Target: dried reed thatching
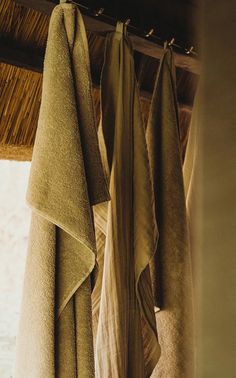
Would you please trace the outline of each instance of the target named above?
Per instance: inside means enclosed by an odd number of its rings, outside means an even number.
[[[41,97],[42,75],[40,74],[2,63],[0,65],[0,89],[1,93],[0,108],[0,158],[18,158],[23,159],[22,153],[27,161],[31,156],[29,153],[32,149],[34,141],[40,105]],[[16,146],[20,147],[19,152],[15,147]]]
[[[35,72],[4,63],[0,63],[0,159],[31,160],[33,146],[36,132],[38,118],[41,99],[42,77],[42,72]],[[11,0],[0,0],[0,35],[2,36],[4,43],[12,43],[35,54],[43,56],[45,50],[49,21],[49,17],[45,15],[18,5]],[[99,80],[103,62],[104,40],[104,36],[88,33],[92,76],[94,84],[94,88],[93,92],[97,121],[98,124],[100,117],[100,101]],[[155,59],[145,56],[139,53],[135,53],[135,59],[137,75],[140,87],[151,95],[158,63]],[[177,79],[179,98],[186,104],[191,103],[195,93],[196,85],[194,76],[177,70]],[[184,153],[191,113],[187,107],[183,107],[180,111],[181,130],[182,134],[183,153]],[[145,123],[147,120],[150,103],[149,99],[142,99],[141,103]]]
[[[46,15],[26,8],[16,3],[12,0],[0,0],[0,31],[3,36],[12,41],[16,41],[18,46],[31,47],[32,49],[43,50],[45,46],[46,42],[49,22],[49,17]]]

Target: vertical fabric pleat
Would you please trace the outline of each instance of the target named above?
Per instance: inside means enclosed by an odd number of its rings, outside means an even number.
[[[105,237],[105,248],[97,254],[102,253],[100,271],[93,295],[94,311],[97,321],[95,328],[96,335],[95,356],[96,377],[130,378],[149,377],[153,370],[159,358],[160,352],[156,329],[153,298],[149,268],[149,263],[155,252],[157,241],[157,230],[154,211],[154,204],[144,126],[142,120],[134,69],[133,52],[128,38],[124,35],[123,24],[118,23],[116,32],[109,35],[106,42],[105,58],[101,82],[102,119],[101,123],[103,138],[103,158],[109,178],[109,190],[111,198],[105,214],[105,226],[103,230]],[[95,210],[95,225],[102,230],[101,210],[100,205]],[[102,247],[102,238],[98,233],[97,238]]]
[[[173,378],[193,378],[193,319],[192,296],[192,281],[186,217],[186,210],[183,180],[178,113],[175,80],[175,70],[171,48],[166,48],[160,63],[154,89],[146,132],[155,198],[156,217],[159,234],[157,252],[151,264],[151,271],[155,301],[155,306],[161,310],[156,312],[157,327],[161,349],[161,357],[154,372],[152,377]]]
[[[191,257],[192,263],[193,281],[194,291],[196,290],[199,283],[199,277],[197,277],[197,267],[199,256],[198,257],[199,252],[195,247],[197,244],[197,229],[196,225],[197,215],[197,207],[198,199],[200,196],[196,189],[197,186],[198,174],[200,170],[199,147],[199,128],[200,122],[199,117],[200,99],[199,95],[200,91],[200,85],[195,97],[189,131],[188,144],[187,142],[186,153],[183,168],[184,183],[186,200],[187,214],[188,223],[189,227],[190,241]],[[194,301],[196,305],[196,301],[194,300]]]

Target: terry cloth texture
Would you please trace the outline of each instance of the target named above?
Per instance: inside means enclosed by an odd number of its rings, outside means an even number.
[[[14,377],[25,378],[90,378],[94,376],[94,361],[92,329],[90,274],[94,268],[96,248],[94,228],[91,205],[108,200],[109,196],[99,151],[92,98],[87,39],[83,22],[77,7],[70,4],[56,6],[51,17],[44,67],[42,100],[27,195],[27,200],[32,209],[32,218],[19,333],[17,340],[17,358]]]
[[[106,169],[109,175],[109,188],[111,199],[107,207],[98,205],[95,211],[95,221],[98,231],[97,235],[100,271],[93,295],[93,305],[94,321],[98,321],[94,328],[96,333],[95,357],[96,377],[103,378],[141,378],[150,376],[159,358],[160,352],[156,329],[153,299],[149,268],[149,262],[155,253],[157,242],[157,229],[155,219],[154,204],[144,126],[142,120],[134,69],[133,52],[128,38],[124,35],[123,24],[118,23],[116,32],[108,35],[106,42],[105,58],[101,82],[102,117],[103,147],[106,147],[104,161],[107,159]]]
[[[193,345],[192,332],[193,322],[191,269],[187,230],[185,198],[183,180],[177,104],[175,78],[175,68],[171,49],[167,48],[164,52],[159,67],[154,89],[146,132],[151,168],[152,178],[155,197],[156,217],[159,234],[157,252],[151,264],[151,273],[155,298],[155,305],[161,310],[156,315],[158,333],[162,354],[152,377],[171,378],[193,378]]]

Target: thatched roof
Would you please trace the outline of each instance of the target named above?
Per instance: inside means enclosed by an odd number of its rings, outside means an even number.
[[[0,123],[0,159],[30,160],[37,126],[41,97],[43,59],[50,16],[22,6],[15,3],[11,0],[1,0],[0,5]],[[197,82],[197,75],[182,68],[177,68],[177,88],[180,107],[180,119],[183,144],[186,144],[188,128],[191,116],[191,110]],[[152,91],[159,60],[135,51],[135,60],[136,72],[141,91],[141,99],[144,119],[147,119]],[[99,33],[88,32],[92,76],[94,84],[94,99],[97,117],[99,123],[100,112],[99,93],[99,82],[103,59],[104,43],[105,37]]]

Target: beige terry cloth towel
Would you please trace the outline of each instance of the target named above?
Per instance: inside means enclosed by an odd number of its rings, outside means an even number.
[[[186,210],[182,168],[181,153],[175,78],[175,70],[172,52],[170,48],[166,48],[160,63],[154,89],[146,133],[155,197],[156,216],[159,234],[157,252],[151,266],[151,270],[155,299],[155,305],[161,309],[156,314],[157,326],[162,353],[152,377],[171,378],[193,378],[193,338],[192,334],[193,324],[192,291],[191,269],[186,216]]]
[[[77,8],[70,4],[56,6],[51,17],[44,68],[42,100],[36,139],[34,149],[27,198],[28,202],[32,209],[32,218],[19,333],[17,340],[17,358],[14,377],[25,378],[89,378],[94,376],[94,360],[92,330],[90,274],[94,267],[96,249],[94,228],[91,205],[107,200],[109,196],[99,152],[92,97],[87,39],[82,18]]]
[[[101,82],[102,120],[102,130],[106,148],[107,168],[109,175],[109,188],[111,199],[108,205],[107,213],[103,206],[95,212],[95,223],[100,232],[98,236],[101,248],[104,240],[101,233],[105,233],[105,245],[104,256],[97,256],[103,276],[98,278],[94,293],[100,294],[100,299],[94,295],[95,307],[99,307],[98,323],[96,327],[95,365],[96,377],[103,378],[141,378],[150,376],[159,358],[160,352],[156,329],[153,298],[149,268],[149,263],[155,252],[157,241],[157,230],[154,211],[154,204],[144,126],[142,120],[134,69],[133,52],[129,40],[123,33],[123,23],[117,23],[117,32],[109,34],[106,42],[105,59]]]

